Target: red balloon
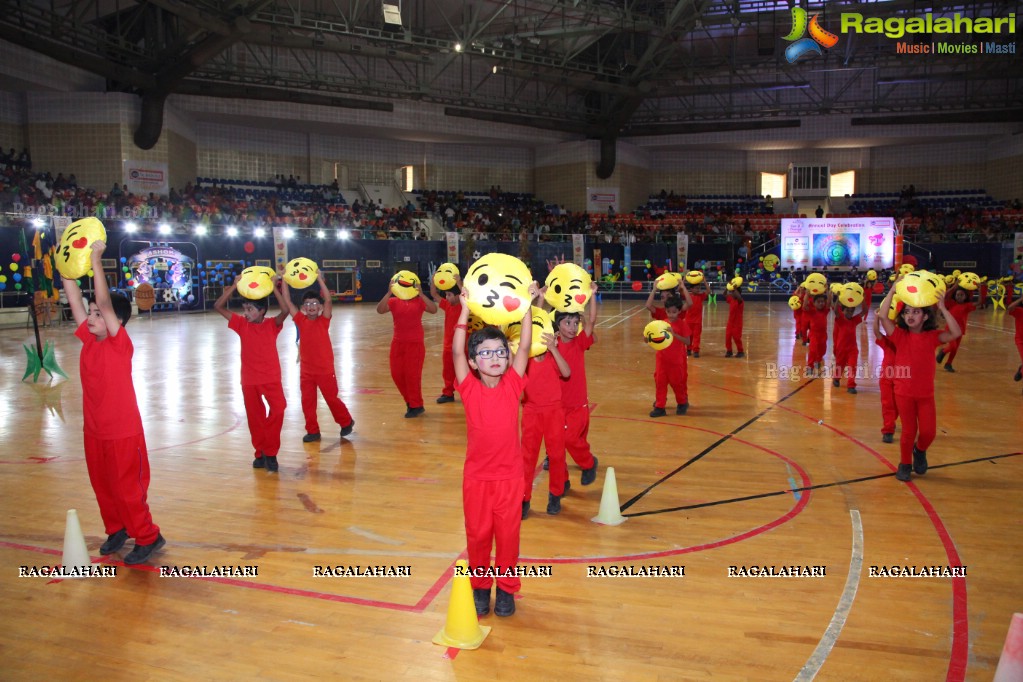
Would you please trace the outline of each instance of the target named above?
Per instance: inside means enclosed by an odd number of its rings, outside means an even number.
[[[21,258],[21,254],[16,253],[11,255],[13,256],[11,257],[14,262],[19,262]]]
[[[632,289],[635,291],[641,291],[643,286],[641,282],[637,281],[632,283]]]
[[[242,246],[245,252],[250,254],[255,251],[255,246],[252,241],[248,241]]]

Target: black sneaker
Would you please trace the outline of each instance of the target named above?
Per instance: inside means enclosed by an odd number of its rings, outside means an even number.
[[[321,440],[321,433],[307,433],[302,439],[304,443],[316,442]]]
[[[354,426],[354,418],[350,424],[342,428],[340,432],[340,437],[344,438],[348,436],[353,432]]]
[[[515,603],[514,594],[505,591],[498,587],[496,593],[494,612],[497,616],[505,617],[513,615],[515,611]]]
[[[942,349],[938,351],[936,358],[936,362],[937,364],[941,364],[945,356],[945,351]]]
[[[530,510],[530,501],[526,500],[521,503],[522,510],[521,511],[521,519],[524,520],[527,518]]]
[[[835,387],[839,387],[840,385],[840,380],[836,378],[832,380],[832,386]]]
[[[675,415],[686,415],[689,405],[688,403],[684,403],[676,406]]]
[[[566,478],[563,490],[561,497],[566,497],[571,487],[571,485],[570,481]]]
[[[922,451],[914,446],[913,451],[913,469],[916,474],[921,475],[925,475],[928,469],[928,464],[926,455],[926,451]]]
[[[544,461],[543,459],[542,469],[545,471],[549,470],[549,457],[545,456]]]
[[[441,404],[454,402],[455,400],[454,396],[443,394],[436,399],[436,403]]]
[[[255,458],[252,463],[252,468],[256,469],[260,469],[265,468],[265,458],[261,455]]]
[[[405,418],[415,418],[424,413],[425,411],[424,407],[420,406],[415,408],[410,407],[405,414]]]
[[[549,492],[548,495],[548,502],[546,512],[549,515],[556,515],[560,513],[561,509],[561,497]]]
[[[107,540],[102,544],[99,550],[101,555],[108,555],[120,550],[125,543],[129,536],[126,529],[122,529],[108,536]]]
[[[894,434],[892,433],[883,433],[882,435],[882,439],[884,443],[893,443],[894,441]]]
[[[473,589],[473,596],[474,604],[477,616],[482,616],[487,615],[490,611],[490,588],[486,589]]]
[[[957,371],[954,368],[951,364],[946,364],[944,367],[945,371],[953,373]]]
[[[691,349],[687,349],[687,356],[692,356],[692,351]]]
[[[897,480],[905,482],[910,480],[912,467],[908,464],[904,464],[900,463],[897,470],[895,476]]]
[[[698,351],[694,351],[693,353],[693,357],[695,358],[699,358],[700,356],[700,352]]]
[[[666,416],[666,412],[665,408],[661,407],[655,407],[649,414],[650,417],[654,418]]]
[[[597,474],[598,461],[595,456],[592,467],[588,469],[583,469],[581,477],[581,484],[585,486],[592,484],[596,480]]]
[[[1014,381],[1017,382],[1023,380],[1023,364],[1017,370],[1013,378]]]
[[[744,358],[746,354],[745,355],[744,351],[740,351],[736,353],[735,357],[738,358]]]
[[[146,545],[137,545],[125,557],[123,562],[127,565],[134,565],[146,562],[151,555],[162,548],[166,543],[162,535],[158,534],[157,538],[153,543]]]
[[[265,459],[266,469],[268,473],[273,473],[278,472],[279,469],[277,457],[275,456],[265,456],[264,459]]]
[[[724,357],[729,358],[733,357],[733,352],[730,350],[726,351],[726,352]]]
[[[847,393],[852,394],[856,394],[858,393],[857,388],[853,387],[849,387],[848,389],[847,387]]]

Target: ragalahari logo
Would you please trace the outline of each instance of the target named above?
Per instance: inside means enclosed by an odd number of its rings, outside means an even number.
[[[792,16],[792,28],[790,32],[783,40],[795,41],[785,49],[786,60],[790,63],[794,63],[806,54],[823,55],[822,48],[830,48],[838,43],[838,36],[822,28],[819,23],[819,14],[815,14],[808,23],[807,18],[807,13],[804,8],[796,6],[791,8]],[[808,30],[810,37],[803,37]]]

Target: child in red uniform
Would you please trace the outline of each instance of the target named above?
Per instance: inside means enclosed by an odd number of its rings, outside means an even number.
[[[687,311],[693,304],[693,298],[690,294],[683,279],[678,288],[661,291],[653,287],[648,296],[645,306],[650,313],[653,320],[668,320],[665,310],[665,301],[671,297],[680,297],[684,298],[682,312]]]
[[[495,547],[497,593],[494,610],[498,616],[511,616],[515,610],[514,595],[521,588],[521,580],[513,573],[518,563],[523,487],[523,459],[519,434],[519,404],[526,382],[525,376],[532,336],[531,311],[527,305],[523,319],[519,348],[509,364],[509,346],[503,332],[494,327],[485,327],[471,335],[466,359],[466,337],[469,312],[464,288],[461,294],[461,310],[455,330],[452,352],[457,384],[465,412],[467,435],[466,458],[463,469],[463,506],[470,577],[477,616],[487,615],[490,607],[490,591],[495,572],[490,566],[491,548]],[[535,295],[537,286],[533,283],[529,290]]]
[[[75,280],[64,279],[63,284],[74,320],[78,326],[75,334],[83,343],[80,359],[83,405],[85,458],[90,479],[108,538],[100,547],[100,554],[107,555],[119,551],[129,537],[135,538],[134,548],[124,558],[125,563],[131,565],[143,563],[166,542],[153,522],[147,501],[150,472],[146,443],[132,378],[133,343],[123,328],[131,316],[131,305],[125,297],[109,292],[102,266],[102,254],[106,247],[105,242],[97,241],[92,246],[92,268],[94,272],[95,301],[85,308],[80,290]]]
[[[456,276],[456,284],[451,288],[441,292],[437,289],[432,277],[430,281],[431,297],[437,302],[438,306],[444,313],[444,329],[442,359],[442,376],[444,383],[442,394],[435,400],[439,404],[454,402],[455,376],[452,352],[452,344],[455,327],[461,311],[460,294],[461,278]]]
[[[934,399],[934,383],[935,365],[932,361],[935,348],[962,335],[958,323],[945,306],[944,298],[939,297],[936,306],[917,308],[906,305],[898,316],[897,326],[888,316],[895,290],[893,285],[881,305],[881,324],[896,349],[894,365],[894,392],[902,427],[900,442],[900,462],[896,475],[899,481],[909,481],[911,470],[919,475],[925,474],[928,467],[926,452],[936,435],[936,411]],[[936,317],[938,311],[943,316],[948,328],[940,331]]]
[[[726,300],[729,306],[729,310],[725,333],[726,357],[733,357],[732,346],[734,340],[737,351],[735,357],[740,358],[745,357],[744,348],[742,342],[744,303],[739,286],[732,289],[726,289]]]
[[[1007,313],[1014,318],[1015,326],[1015,343],[1021,362],[1020,366],[1013,377],[1016,382],[1023,380],[1023,296],[1021,296],[1007,306]]]
[[[702,286],[698,285],[690,292],[691,304],[687,305],[684,318],[691,331],[689,352],[696,358],[700,358],[700,342],[702,334],[703,316],[703,306],[710,293],[709,285],[704,278]]]
[[[425,358],[425,335],[422,322],[423,312],[436,313],[438,309],[437,304],[423,294],[420,283],[416,282],[415,287],[419,295],[409,301],[394,297],[389,288],[376,307],[378,314],[391,312],[393,320],[393,335],[391,344],[389,361],[392,379],[402,396],[407,406],[405,418],[415,418],[425,412],[422,390],[422,371]]]
[[[804,323],[808,327],[809,343],[806,362],[807,372],[812,375],[821,375],[823,359],[826,352],[828,327],[827,323],[830,310],[832,306],[832,294],[829,288],[826,294],[820,294],[812,297],[807,290],[801,290],[803,303],[802,308]]]
[[[880,312],[878,311],[874,323],[874,332],[875,344],[882,349],[883,356],[878,379],[881,399],[882,417],[882,440],[886,443],[892,443],[894,439],[895,423],[898,416],[898,410],[894,390],[894,367],[896,348],[889,338],[881,333]]]
[[[676,396],[676,415],[685,415],[689,407],[687,388],[687,353],[683,350],[689,341],[690,329],[681,314],[684,306],[682,299],[673,296],[664,301],[664,310],[675,338],[669,346],[656,352],[655,369],[655,400],[649,416],[653,418],[666,416],[667,388],[671,386]]]
[[[226,306],[242,277],[238,276],[232,285],[226,288],[214,305],[214,309],[229,322],[229,328],[241,338],[241,384],[251,442],[254,448],[253,468],[265,468],[269,473],[278,472],[278,455],[286,401],[283,391],[279,356],[276,345],[277,338],[290,312],[278,286],[273,288],[280,310],[279,314],[269,321],[264,318],[268,310],[268,299],[243,300],[241,315],[231,313]]]
[[[936,361],[939,365],[946,358],[944,369],[949,372],[956,372],[952,364],[966,331],[968,315],[977,308],[971,301],[972,292],[961,288],[954,282],[946,293],[945,302],[949,312],[958,324],[963,335],[952,340],[937,352]]]
[[[570,367],[570,376],[562,385],[562,402],[565,413],[565,440],[567,452],[582,470],[581,485],[591,485],[596,479],[598,459],[592,454],[588,441],[589,413],[584,353],[596,342],[593,333],[597,315],[597,282],[591,284],[592,295],[582,315],[575,313],[555,312],[554,324],[558,349]],[[582,330],[580,331],[580,317],[582,317]]]
[[[833,333],[834,339],[835,374],[832,380],[833,387],[840,387],[841,377],[845,377],[848,393],[857,394],[856,381],[857,363],[858,359],[857,328],[863,322],[865,315],[861,306],[849,307],[843,305],[839,302],[835,302],[834,307],[835,317]]]
[[[318,276],[319,292],[309,289],[303,296],[301,310],[293,303],[287,283],[282,281],[282,294],[299,334],[300,378],[301,403],[305,421],[306,434],[302,442],[318,442],[321,438],[317,415],[317,390],[322,394],[334,420],[341,429],[340,436],[344,439],[353,432],[354,420],[345,403],[339,398],[333,351],[329,331],[332,314],[332,302],[330,293],[321,271]]]
[[[521,436],[524,470],[524,496],[522,504],[522,520],[526,519],[530,508],[533,478],[542,441],[545,445],[549,464],[549,492],[546,513],[557,516],[561,510],[561,498],[566,494],[569,487],[565,456],[565,422],[562,401],[562,384],[570,375],[570,368],[558,350],[554,335],[545,334],[542,340],[549,350],[528,360],[527,372],[528,384],[524,393]]]

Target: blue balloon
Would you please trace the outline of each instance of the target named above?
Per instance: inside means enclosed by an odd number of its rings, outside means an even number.
[[[5,290],[7,287],[6,283],[0,282],[0,290]]]
[[[122,256],[119,261],[123,264],[127,262],[127,258]]]
[[[20,282],[22,279],[22,274],[20,273],[16,273],[12,276],[15,282]]]

